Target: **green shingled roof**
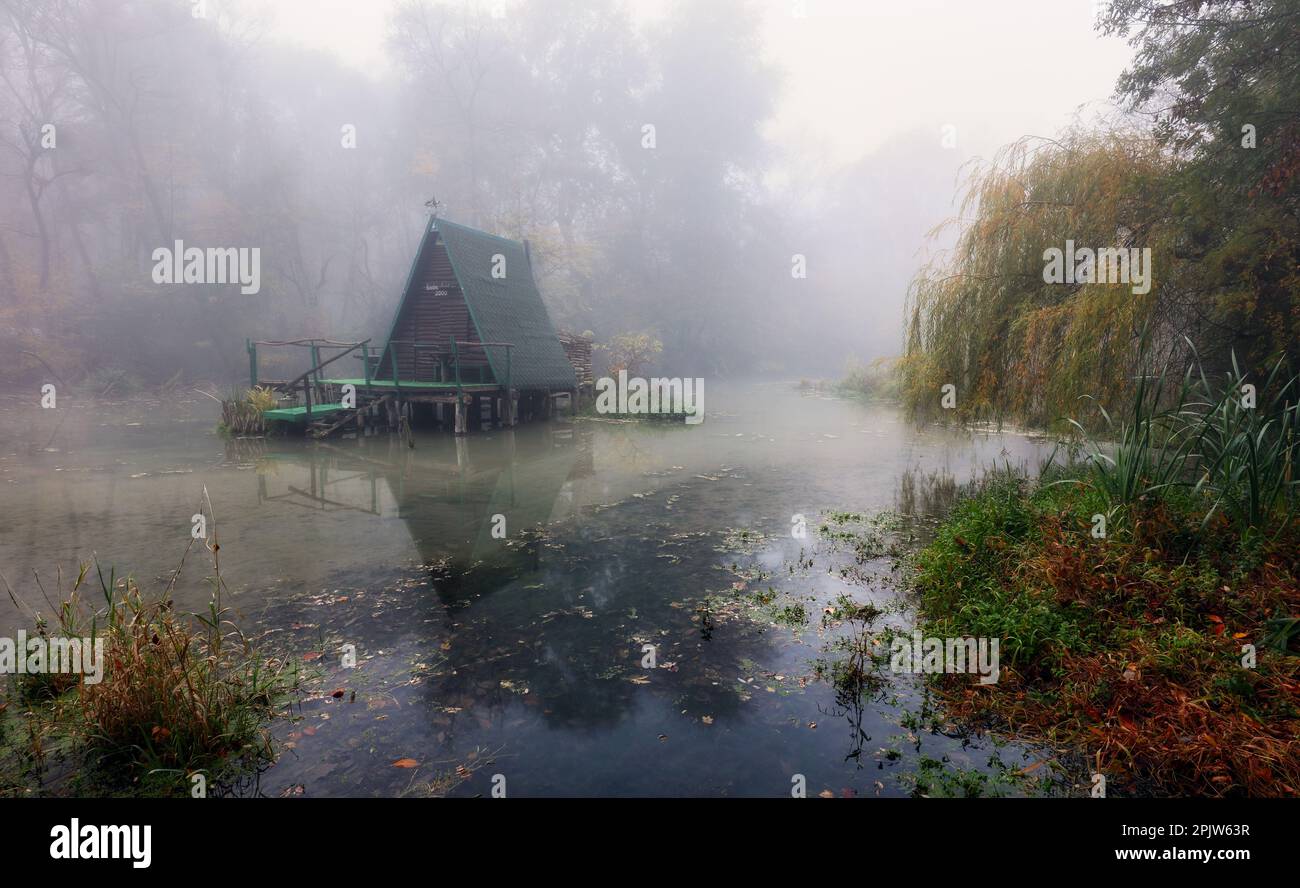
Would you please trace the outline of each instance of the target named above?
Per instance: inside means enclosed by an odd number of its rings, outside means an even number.
[[[532,275],[531,267],[522,244],[438,218],[432,223],[447,248],[453,268],[482,342],[512,342],[510,373],[512,385],[517,388],[573,389],[577,385],[575,372],[566,355]],[[497,380],[505,380],[504,349],[489,348],[488,353]],[[491,276],[496,255],[504,257],[504,278]]]

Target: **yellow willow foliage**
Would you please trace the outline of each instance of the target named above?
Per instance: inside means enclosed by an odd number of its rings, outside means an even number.
[[[1044,426],[1068,416],[1095,421],[1095,409],[1079,399],[1086,394],[1107,408],[1122,406],[1132,391],[1141,328],[1150,323],[1155,362],[1180,350],[1181,332],[1177,277],[1187,270],[1176,267],[1174,250],[1179,236],[1169,206],[1173,163],[1147,135],[1126,131],[1084,132],[1075,129],[1056,142],[1028,137],[1002,149],[991,163],[972,168],[959,215],[931,234],[935,238],[950,225],[960,228],[955,249],[920,270],[909,291],[906,352],[901,367],[904,399],[920,417],[955,413],[960,420],[1007,419]],[[1150,292],[1135,295],[1135,283],[1046,283],[1046,249],[1066,250],[1067,239],[1078,249],[1150,248]],[[956,389],[956,411],[941,410],[941,388],[951,383]]]

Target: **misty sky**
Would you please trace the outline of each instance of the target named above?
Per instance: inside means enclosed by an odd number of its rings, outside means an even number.
[[[32,167],[21,148],[0,157],[0,194],[22,221],[0,232],[0,286],[35,280],[35,297],[80,281],[112,324],[151,343],[134,279],[115,274],[126,256],[148,257],[174,233],[258,245],[266,262],[260,318],[204,307],[191,319],[216,371],[233,374],[253,325],[260,335],[360,336],[388,324],[433,194],[445,218],[534,243],[538,284],[557,323],[605,340],[626,333],[652,332],[681,372],[841,375],[852,364],[901,355],[908,294],[921,268],[944,259],[963,220],[949,226],[975,164],[1024,136],[1056,137],[1069,125],[1114,117],[1113,89],[1132,54],[1125,41],[1096,34],[1097,0],[683,0],[429,0],[394,39],[397,0],[121,0],[119,6],[71,6],[77,15],[17,19],[33,41],[7,40],[0,55],[16,72],[33,46],[47,78],[9,77],[0,84],[0,110],[35,132],[42,102],[52,101],[76,138],[62,141],[69,176],[31,206]],[[104,30],[110,51],[74,60],[45,29]],[[364,134],[356,152],[340,141],[340,127],[356,125]],[[151,352],[150,376],[195,351],[171,356]],[[646,125],[662,128],[663,146],[641,143]],[[103,292],[118,293],[122,307],[109,310]]]
[[[781,101],[770,129],[771,139],[794,154],[837,165],[853,161],[901,133],[956,125],[961,158],[986,154],[1024,134],[1051,134],[1067,123],[1082,104],[1090,111],[1107,109],[1116,77],[1131,54],[1124,41],[1092,32],[1097,0],[1003,0],[997,4],[954,0],[757,0],[752,6],[763,14],[768,57],[783,74]],[[266,38],[329,51],[350,66],[379,78],[391,74],[384,43],[391,0],[240,0],[239,7],[263,20]],[[672,0],[629,0],[636,16],[651,22],[672,6]],[[480,0],[485,9],[497,6],[496,0]],[[807,14],[795,16],[800,4]]]

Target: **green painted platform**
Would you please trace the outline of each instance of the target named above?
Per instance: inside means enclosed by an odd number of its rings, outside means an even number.
[[[306,407],[300,406],[288,408],[275,408],[264,411],[263,417],[268,420],[275,420],[291,422],[305,422],[308,418]],[[330,403],[328,404],[313,404],[310,418],[323,417],[348,409],[341,403]]]

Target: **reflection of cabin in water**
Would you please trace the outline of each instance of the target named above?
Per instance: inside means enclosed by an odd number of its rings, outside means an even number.
[[[288,342],[249,342],[251,382],[276,389],[289,404],[265,412],[266,420],[301,424],[319,435],[353,425],[359,432],[379,424],[397,428],[406,420],[432,422],[462,434],[472,427],[505,426],[552,414],[560,398],[572,405],[580,381],[534,281],[528,245],[435,218],[425,230],[385,336],[352,343],[317,339]],[[260,380],[257,375],[258,347],[290,345],[310,348],[311,369],[291,381]],[[321,371],[340,359],[362,361],[361,377],[328,378]],[[587,342],[586,376],[590,377],[590,346]],[[354,390],[355,403],[344,400]],[[339,352],[325,359],[327,349]]]
[[[350,544],[370,533],[388,535],[394,518],[403,523],[422,564],[446,559],[464,568],[481,561],[487,566],[520,566],[521,549],[492,536],[495,515],[505,516],[510,541],[573,512],[574,484],[593,475],[591,440],[573,437],[554,427],[535,427],[517,435],[488,436],[472,439],[436,440],[412,452],[392,438],[375,438],[343,446],[324,442],[308,448],[275,441],[227,442],[228,454],[243,444],[253,444],[251,452],[231,454],[233,459],[257,461],[257,502],[285,508],[285,522],[293,522],[292,512],[306,509],[318,513],[354,513],[360,523],[343,518],[340,523],[284,524],[311,533],[341,532],[350,536]],[[380,522],[367,525],[366,513]]]

